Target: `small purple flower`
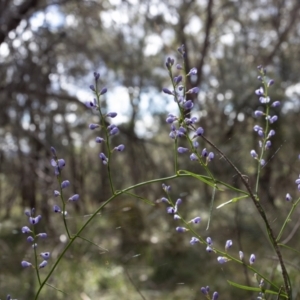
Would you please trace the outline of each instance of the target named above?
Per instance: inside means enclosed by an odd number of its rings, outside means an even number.
[[[226,257],[219,256],[217,259],[217,260],[220,264],[224,264],[224,263],[228,262],[229,259]]]
[[[38,223],[41,219],[41,215],[36,216],[38,217],[30,217],[29,220],[30,224],[34,225]]]
[[[67,180],[63,181],[61,184],[61,188],[63,189],[68,187],[69,185],[70,187],[70,182]]]
[[[167,207],[167,213],[170,214],[174,214],[175,213],[175,209],[172,207]]]
[[[39,264],[39,268],[44,268],[47,264],[48,263],[47,260],[44,260],[43,262]]]
[[[111,135],[115,135],[119,133],[119,131],[118,126],[117,128],[116,126],[112,128],[109,133]]]
[[[107,92],[107,88],[105,87],[101,89],[100,94],[101,95],[108,93]]]
[[[114,118],[118,115],[117,114],[116,112],[109,112],[111,113],[107,113],[106,116],[107,117]]]
[[[206,148],[205,147],[202,151],[201,157],[202,156],[203,157],[207,157],[208,156],[208,152]]]
[[[261,159],[260,162],[261,166],[264,166],[266,163],[267,162],[263,159]]]
[[[22,233],[28,233],[32,232],[28,226],[23,226],[22,229]]]
[[[251,254],[249,260],[250,265],[251,265],[255,262],[256,256],[253,254]]]
[[[207,237],[206,240],[207,244],[211,246],[213,243],[211,238],[209,237]]]
[[[104,153],[100,153],[99,156],[102,161],[102,163],[106,165],[108,163],[108,159],[105,155]]]
[[[191,89],[186,92],[186,94],[197,94],[198,93],[200,89],[197,87],[195,87]]]
[[[177,64],[176,67],[176,69],[181,70],[183,69],[181,65],[179,64]]]
[[[213,152],[209,152],[207,159],[208,162],[211,162],[214,158],[214,153]]]
[[[97,142],[95,143],[101,143],[105,140],[104,139],[100,137],[96,137],[95,141]]]
[[[272,116],[269,120],[270,123],[272,124],[278,120],[278,116],[274,115],[275,116]]]
[[[56,190],[54,190],[54,196],[56,197],[60,196],[60,192]]]
[[[262,130],[258,130],[258,132],[257,132],[260,137],[264,137],[264,132]]]
[[[207,289],[205,287],[201,287],[200,291],[201,289],[201,291],[204,295],[208,295],[209,290],[208,292]]]
[[[169,192],[171,190],[171,186],[167,186],[167,185],[163,183],[162,185],[162,189],[166,192]]]
[[[256,159],[258,156],[258,155],[255,150],[251,150],[250,153],[252,157]]]
[[[268,82],[267,86],[268,84],[268,88],[269,87],[273,85],[275,81],[272,79],[271,78]]]
[[[190,160],[193,161],[197,161],[198,159],[197,155],[194,153],[193,152],[190,156]]]
[[[163,197],[161,198],[161,202],[168,203],[169,203],[169,200],[167,198]]]
[[[197,67],[196,69],[195,67],[191,69],[187,75],[188,76],[192,75],[196,75],[197,73]]]
[[[122,144],[118,145],[118,146],[113,149],[120,152],[122,152],[125,148],[126,147]]]
[[[201,220],[201,218],[200,217],[196,217],[192,219],[189,223],[199,224]]]
[[[53,211],[56,213],[62,212],[61,211],[61,210],[59,206],[58,205],[54,205],[53,207]]]
[[[28,267],[33,265],[31,263],[26,261],[22,261],[21,264],[23,268],[27,268]]]
[[[100,73],[96,72],[92,73],[94,74],[94,77],[96,81],[100,78]]]
[[[180,75],[175,77],[174,76],[174,81],[175,85],[177,85],[181,82],[183,77]]]
[[[31,236],[28,236],[27,238],[27,242],[32,243],[34,240],[35,239]]]
[[[174,219],[177,220],[181,219],[181,217],[179,215],[175,214],[174,215]]]
[[[183,105],[185,110],[189,110],[193,108],[194,105],[192,100],[190,100],[186,101]]]
[[[180,233],[184,233],[184,232],[188,231],[188,229],[184,227],[176,227],[176,231]]]
[[[89,129],[93,130],[99,127],[101,125],[97,124],[93,124],[93,123],[89,125]]]
[[[232,240],[227,240],[225,246],[225,250],[227,251],[230,247],[231,249],[233,242],[232,244]]]
[[[291,201],[292,199],[291,195],[288,193],[286,195],[286,201]]]
[[[173,94],[169,89],[165,88],[163,88],[162,91],[166,94],[173,95]]]
[[[25,210],[24,213],[26,216],[30,217],[31,215],[31,211],[29,210]]]
[[[270,102],[270,97],[260,97],[259,100],[262,104],[265,104]]]
[[[244,256],[243,252],[241,251],[239,251],[239,256],[240,260],[243,260]]]
[[[253,128],[254,131],[257,132],[260,130],[263,131],[263,128],[261,126],[257,125],[256,124]]]
[[[218,292],[214,292],[212,298],[212,300],[217,300],[219,296]]]
[[[57,162],[58,167],[61,169],[63,169],[63,166],[64,168],[66,164],[64,159],[58,159]]]
[[[172,124],[176,119],[177,121],[177,117],[175,115],[169,114],[166,120],[167,123]]]
[[[51,152],[54,157],[56,157],[57,153],[55,148],[51,146],[50,149]]]
[[[295,180],[295,182],[298,186],[300,183],[300,178],[299,178]]]
[[[196,133],[196,136],[202,136],[204,133],[204,129],[202,127],[198,127],[195,133]]]
[[[68,200],[72,202],[77,201],[79,199],[79,195],[77,194],[75,194],[68,199]]]
[[[191,246],[192,245],[196,245],[195,244],[200,242],[198,238],[194,237],[192,237],[190,241]]]
[[[274,107],[276,107],[280,106],[280,101],[274,101],[271,106]]]
[[[43,252],[41,254],[40,252],[40,256],[45,260],[48,260],[50,256],[50,252]]]
[[[194,148],[198,148],[199,146],[199,145],[198,141],[194,140],[193,142],[193,146]]]
[[[259,89],[255,90],[255,94],[259,96],[263,96],[264,94],[264,90],[261,86]]]
[[[184,153],[188,152],[190,150],[188,148],[180,147],[179,146],[177,150],[179,154],[180,152],[181,154]]]
[[[89,88],[93,91],[95,92],[95,86],[94,85],[90,85]]]
[[[96,100],[94,97],[93,101],[86,101],[85,104],[87,108],[96,109],[98,107],[97,104]]]
[[[177,212],[177,210],[178,206],[182,204],[182,199],[180,198],[179,197],[176,201],[175,206]]]
[[[213,252],[213,249],[209,246],[207,246],[206,249],[207,252],[209,253]]]
[[[255,117],[260,117],[264,115],[264,112],[257,110],[254,112]]]
[[[47,233],[41,233],[37,234],[37,237],[43,238],[47,238]]]
[[[272,141],[268,140],[265,145],[265,149],[270,149],[271,147],[271,142]]]
[[[275,135],[275,130],[271,129],[273,130],[270,130],[269,135],[268,133],[267,139],[268,139],[273,136]]]

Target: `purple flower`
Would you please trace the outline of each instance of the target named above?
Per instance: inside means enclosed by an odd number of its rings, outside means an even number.
[[[96,81],[100,78],[100,73],[96,72],[92,73],[94,74],[94,77]]]
[[[211,238],[209,237],[207,237],[206,240],[207,244],[211,246],[213,243]]]
[[[200,242],[198,238],[194,237],[192,237],[190,241],[191,246],[192,245],[196,245],[195,244]]]
[[[184,105],[183,104],[185,110],[189,110],[193,108],[194,105],[192,100],[189,100],[185,102]]]
[[[93,91],[95,92],[95,88],[94,85],[90,85],[89,88]]]
[[[196,217],[192,219],[189,223],[199,224],[201,220],[201,218],[200,217]]]
[[[26,261],[22,261],[21,264],[23,268],[28,268],[26,267],[32,266],[32,264]]]
[[[105,87],[101,89],[100,94],[101,95],[105,94],[106,92],[107,94],[107,88]]]
[[[255,94],[259,96],[265,95],[264,94],[264,90],[261,86],[259,89],[255,90]]]
[[[270,79],[268,83],[268,87],[272,86],[274,84],[274,80],[272,79]]]
[[[213,152],[209,152],[207,159],[208,162],[212,161],[214,158],[214,153]]]
[[[51,146],[50,150],[53,156],[56,157],[57,153],[56,155],[56,149],[55,148]]]
[[[251,265],[255,262],[256,256],[253,254],[251,254],[249,260],[250,265]]]
[[[78,200],[79,199],[79,195],[77,194],[75,194],[68,199],[68,200],[73,202]]]
[[[168,56],[166,63],[166,67],[170,70],[172,66],[173,66],[175,61],[173,60],[175,59],[173,59],[169,57]]]
[[[253,128],[254,131],[257,132],[260,130],[263,131],[263,128],[261,126],[257,125],[256,124]]]
[[[27,242],[32,243],[34,240],[35,239],[31,236],[28,236],[27,238]]]
[[[181,70],[183,69],[181,65],[179,64],[177,64],[176,67],[176,69]]]
[[[178,206],[182,204],[182,199],[180,198],[179,197],[176,201],[175,206],[177,212]]]
[[[96,137],[95,141],[97,142],[95,143],[101,143],[105,140],[104,139],[100,137]]]
[[[200,89],[197,87],[195,87],[191,89],[186,92],[186,94],[197,94],[198,93]]]
[[[115,135],[119,133],[119,131],[118,126],[117,128],[116,126],[112,128],[109,133],[111,135]]]
[[[66,164],[64,159],[58,159],[57,162],[58,167],[61,169],[63,169],[63,166],[64,168]]]
[[[271,106],[274,107],[276,107],[280,106],[280,101],[274,101]]]
[[[270,102],[270,97],[260,97],[259,100],[262,104],[265,104]]]
[[[278,120],[278,116],[274,115],[275,116],[272,116],[269,120],[270,123],[272,124]]]
[[[53,207],[53,211],[56,213],[62,212],[61,211],[61,210],[59,206],[58,205],[54,205]]]
[[[31,211],[29,210],[25,210],[24,213],[26,216],[30,217],[31,215]]]
[[[167,213],[170,214],[174,214],[175,213],[175,209],[172,207],[167,207]]]
[[[179,215],[175,214],[174,215],[174,219],[177,220],[181,219],[181,217]]]
[[[268,139],[273,136],[275,135],[275,130],[271,129],[273,130],[270,130],[269,135],[268,133],[267,139]]]
[[[54,190],[54,196],[56,197],[60,196],[60,192],[56,190]]]
[[[48,260],[50,256],[50,252],[43,252],[41,254],[40,252],[40,256],[45,260]]]
[[[61,183],[61,187],[62,189],[67,188],[70,184],[71,183],[67,180],[66,180]]]
[[[22,226],[22,233],[28,233],[32,232],[28,226],[24,226],[23,228]]]
[[[264,115],[264,112],[257,110],[254,112],[255,117],[260,117]]]
[[[286,195],[286,201],[291,201],[292,199],[291,195],[288,193]]]
[[[194,148],[198,148],[199,147],[199,143],[195,140],[193,142],[193,146]]]
[[[89,129],[93,130],[99,127],[101,125],[95,124],[93,124],[93,123],[89,125]]]
[[[34,218],[35,217],[30,217],[29,220],[30,224],[34,225],[38,223],[41,219],[41,215],[38,215],[38,216]]]
[[[47,260],[44,260],[41,264],[40,262],[39,268],[44,268],[47,264],[48,263]]]
[[[37,234],[37,237],[43,238],[47,238],[47,233],[41,233]]]
[[[261,159],[260,162],[261,166],[264,166],[266,162],[264,159]]]
[[[120,144],[120,145],[114,148],[114,150],[121,152],[125,149],[125,146],[122,144]]]
[[[188,231],[188,229],[184,227],[176,227],[176,231],[180,233],[182,233]]]
[[[162,185],[162,189],[166,192],[169,192],[171,190],[171,186],[167,186],[167,185],[163,183]]]
[[[180,75],[175,77],[174,76],[174,81],[175,85],[177,85],[181,82],[183,77]]]
[[[217,300],[219,296],[218,292],[214,292],[212,298],[212,300]]]
[[[205,147],[202,151],[201,157],[202,156],[203,157],[207,157],[208,155],[208,153]]]
[[[172,124],[177,118],[177,117],[171,114],[169,114],[166,120],[167,123]]]
[[[163,88],[162,91],[166,94],[173,95],[173,94],[169,89],[165,88]]]
[[[195,67],[191,69],[187,75],[187,76],[192,75],[196,75],[197,73],[197,67],[196,69]]]
[[[244,256],[243,252],[241,251],[239,251],[239,256],[240,260],[243,260]]]
[[[97,104],[96,100],[94,97],[93,101],[86,101],[85,104],[87,108],[96,109],[98,107]]]
[[[198,159],[196,154],[194,153],[193,152],[190,156],[190,160],[193,161],[197,161]]]
[[[179,146],[177,150],[179,154],[180,152],[181,154],[184,153],[188,152],[190,150],[188,148],[180,147]]]
[[[117,114],[116,112],[111,112],[107,114],[106,113],[106,117],[114,118],[118,115]]]
[[[224,264],[224,263],[228,262],[229,259],[226,257],[219,256],[217,259],[217,260],[220,264]]]
[[[206,249],[207,252],[209,253],[213,252],[213,249],[209,246],[207,246]]]
[[[104,153],[100,153],[99,156],[102,161],[102,163],[106,165],[108,163],[108,159],[105,155]]]
[[[265,149],[270,149],[271,146],[271,142],[272,141],[268,140],[265,145]]]
[[[169,200],[167,198],[163,197],[161,198],[161,202],[168,203],[169,203]]]
[[[255,150],[251,150],[250,153],[253,158],[257,158],[258,156],[258,155]]]
[[[204,295],[208,295],[208,291],[209,292],[205,287],[201,287],[200,291],[201,289],[201,291]]]
[[[232,244],[232,240],[227,240],[225,246],[225,250],[227,251],[230,247],[231,249],[233,242]]]
[[[195,133],[196,133],[196,136],[202,136],[204,132],[204,129],[202,127],[198,127]]]

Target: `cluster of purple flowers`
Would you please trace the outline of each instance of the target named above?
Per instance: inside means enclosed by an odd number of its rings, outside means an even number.
[[[107,123],[103,121],[106,118],[114,118],[118,115],[117,114],[116,112],[111,112],[104,114],[102,113],[100,103],[100,96],[101,96],[107,93],[107,89],[106,87],[102,88],[100,92],[99,92],[97,88],[100,77],[100,75],[98,72],[94,72],[94,75],[95,85],[90,85],[90,88],[94,93],[96,97],[92,100],[94,101],[88,101],[85,103],[87,107],[92,109],[96,109],[99,111],[101,119],[101,125],[99,124],[92,123],[89,125],[89,129],[94,130],[98,128],[105,128],[106,138],[106,139],[102,137],[97,136],[95,139],[96,143],[100,144],[106,141],[106,140],[109,136],[113,136],[118,134],[119,133],[119,129],[115,124],[111,124],[107,125]],[[102,151],[99,155],[99,157],[104,165],[108,164],[109,159]],[[112,151],[116,151],[121,152],[125,149],[125,145],[121,144],[112,149]]]
[[[207,287],[201,287],[201,289],[200,289],[202,293],[206,296],[208,297],[206,298],[213,300],[217,300],[219,297],[219,295],[217,291],[214,292],[211,298],[210,298],[209,294],[210,290],[209,286],[205,286]]]
[[[36,253],[37,244],[37,240],[47,238],[47,234],[45,233],[36,233],[35,230],[35,225],[38,224],[41,219],[41,215],[35,216],[35,210],[33,207],[31,210],[27,210],[26,209],[25,214],[29,219],[29,223],[31,227],[25,226],[22,227],[22,233],[27,234],[28,234],[27,238],[27,242],[31,243],[32,247]],[[38,266],[38,269],[43,268],[47,265],[49,257],[50,257],[50,252],[41,252],[40,255],[43,260],[42,261]],[[21,265],[25,268],[33,265],[29,262],[25,260],[24,259],[21,263]]]
[[[64,159],[60,159],[57,157],[57,153],[54,147],[51,147],[51,151],[52,155],[51,164],[55,171],[55,175],[57,176],[61,176],[61,173],[66,164]],[[54,196],[56,197],[63,196],[62,195],[62,190],[70,186],[70,184],[69,180],[65,180],[60,182],[60,190],[54,190]],[[69,203],[70,202],[74,202],[79,200],[79,194],[75,194],[68,198]],[[61,206],[55,205],[53,207],[53,211],[56,213],[61,213],[62,211],[60,207]],[[63,202],[63,198],[61,197],[61,198]],[[66,214],[66,212],[63,213]]]
[[[255,117],[259,118],[260,117],[265,117],[267,124],[266,129],[263,129],[261,126],[257,125],[254,126],[253,129],[258,135],[261,140],[259,140],[259,148],[270,149],[272,144],[270,140],[275,134],[275,130],[271,129],[268,132],[269,124],[272,124],[278,120],[278,115],[270,115],[270,108],[281,106],[279,101],[270,102],[272,101],[268,95],[268,88],[274,84],[274,79],[267,79],[266,73],[266,69],[261,66],[257,66],[260,73],[257,80],[261,81],[264,87],[261,87],[254,92],[259,98],[259,102],[266,107],[265,111],[257,110],[254,113]],[[253,158],[258,160],[262,166],[267,162],[261,157],[260,158],[255,150],[251,150],[250,153]]]
[[[168,57],[167,59],[166,66],[169,72],[172,82],[173,88],[173,92],[167,88],[163,88],[163,93],[174,96],[174,101],[178,104],[180,113],[180,117],[170,113],[167,117],[166,122],[170,124],[171,130],[169,136],[174,140],[178,138],[184,137],[188,137],[188,132],[194,132],[191,152],[190,157],[190,161],[198,161],[203,162],[202,159],[204,159],[206,164],[214,159],[214,152],[208,152],[206,148],[202,149],[201,156],[197,151],[198,146],[199,148],[199,143],[195,139],[203,135],[205,130],[201,127],[196,128],[194,124],[198,121],[197,117],[193,117],[189,118],[186,116],[194,106],[192,99],[187,99],[187,95],[192,94],[197,94],[200,88],[196,87],[186,90],[185,81],[185,77],[191,76],[197,74],[197,68],[192,68],[184,77],[183,75],[173,76],[172,72],[172,68],[175,62],[172,58]],[[189,148],[179,146],[177,150],[180,154],[189,152],[190,150]],[[185,49],[183,44],[182,46],[178,48],[178,51],[184,59],[185,56]],[[183,70],[184,68],[180,64],[176,64],[176,70]]]

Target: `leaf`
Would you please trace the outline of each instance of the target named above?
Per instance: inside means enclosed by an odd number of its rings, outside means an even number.
[[[236,287],[240,289],[245,290],[256,292],[261,292],[261,289],[257,287],[251,287],[243,285],[238,284],[228,280],[226,281],[232,286]],[[265,295],[266,294],[269,294],[278,295],[279,292],[274,291],[270,290],[264,290]],[[284,293],[279,294],[287,299],[288,299],[288,296]]]
[[[248,195],[246,195],[242,196],[233,198],[230,200],[218,206],[217,209],[218,209],[228,204],[234,203],[242,199],[248,198]]]
[[[150,206],[154,206],[154,203],[151,201],[141,196],[137,195],[133,193],[126,192],[125,194],[132,196],[136,198],[140,199],[147,204],[152,205]]]

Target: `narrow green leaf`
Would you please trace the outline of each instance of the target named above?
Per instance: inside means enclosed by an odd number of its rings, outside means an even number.
[[[248,198],[248,195],[246,195],[242,196],[233,198],[230,200],[218,206],[217,209],[218,209],[228,204],[234,203],[242,199]]]

